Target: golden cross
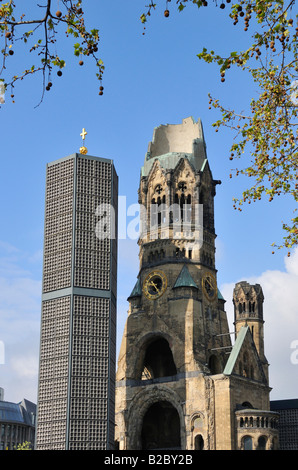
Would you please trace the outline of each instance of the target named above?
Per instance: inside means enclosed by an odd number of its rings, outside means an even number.
[[[81,134],[80,134],[83,140],[85,140],[85,138],[87,134],[86,130],[85,129],[84,127]]]

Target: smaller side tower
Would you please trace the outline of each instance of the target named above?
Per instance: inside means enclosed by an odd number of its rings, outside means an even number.
[[[268,362],[265,356],[264,349],[264,331],[263,308],[264,297],[262,289],[259,284],[252,285],[245,281],[241,281],[236,284],[233,293],[234,315],[234,320],[236,338],[242,326],[249,326],[253,340],[255,345],[267,379],[268,381]]]

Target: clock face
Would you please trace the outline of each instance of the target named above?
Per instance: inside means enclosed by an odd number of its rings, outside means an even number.
[[[203,291],[205,295],[209,300],[213,300],[215,297],[217,293],[217,290],[216,281],[214,277],[211,273],[208,273],[204,275],[202,279],[202,285]]]
[[[150,299],[156,299],[160,297],[165,292],[167,285],[167,279],[165,274],[161,271],[152,271],[152,272],[148,274],[144,281],[143,287],[143,291],[146,297]]]

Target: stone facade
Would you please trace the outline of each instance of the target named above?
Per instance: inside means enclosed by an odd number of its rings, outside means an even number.
[[[241,283],[236,286],[234,294],[235,314],[235,341],[233,345],[224,306],[225,302],[217,286],[217,271],[215,265],[214,199],[219,181],[213,179],[206,152],[206,147],[201,122],[187,118],[179,125],[169,125],[156,128],[141,171],[139,202],[141,206],[141,231],[139,241],[140,268],[138,278],[129,298],[129,310],[118,361],[116,396],[116,439],[121,450],[160,449],[186,449],[233,450],[245,448],[278,448],[278,436],[276,425],[278,414],[270,411],[269,399],[268,366],[264,353],[261,287]]]

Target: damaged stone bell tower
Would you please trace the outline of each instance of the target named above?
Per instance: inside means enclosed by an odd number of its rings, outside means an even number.
[[[276,425],[277,415],[269,411],[268,364],[264,354],[262,305],[263,298],[260,286],[251,286],[246,282],[237,284],[234,293],[236,339],[233,346],[224,306],[225,301],[218,289],[215,259],[214,199],[219,181],[213,179],[208,159],[201,121],[196,122],[190,117],[178,125],[162,125],[155,129],[141,172],[139,192],[139,202],[142,209],[139,248],[140,267],[137,281],[129,297],[129,310],[118,361],[116,396],[116,437],[120,450],[163,449],[198,449],[223,450],[247,448],[275,448],[279,445]]]

